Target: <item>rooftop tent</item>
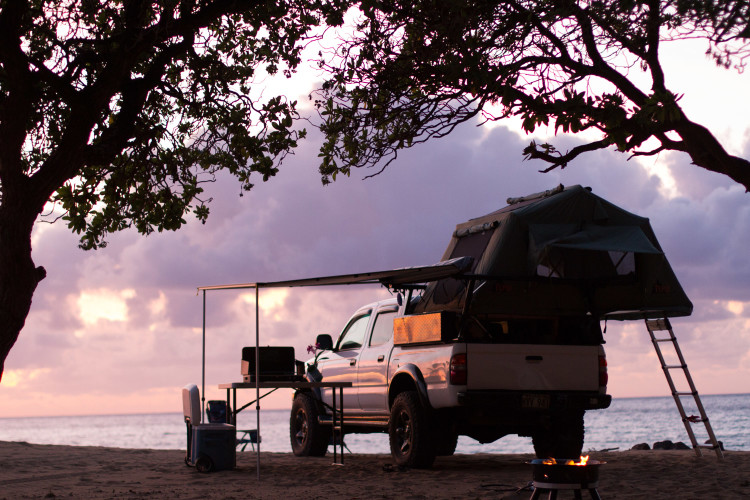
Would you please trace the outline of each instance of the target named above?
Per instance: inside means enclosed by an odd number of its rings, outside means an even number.
[[[468,256],[474,259],[472,270],[474,278],[469,311],[475,314],[508,314],[518,316],[578,316],[587,314],[615,319],[627,319],[684,316],[692,314],[692,305],[676,278],[646,218],[635,215],[593,194],[590,189],[579,186],[560,187],[521,198],[508,199],[508,207],[458,225],[442,260]],[[460,311],[464,308],[470,280],[447,278],[429,284],[415,312],[450,310]]]

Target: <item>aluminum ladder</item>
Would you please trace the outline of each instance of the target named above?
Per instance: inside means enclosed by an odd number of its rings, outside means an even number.
[[[684,425],[693,447],[698,457],[702,456],[702,449],[713,449],[719,459],[723,459],[723,453],[714,433],[684,358],[680,349],[668,318],[645,320],[652,342]],[[671,342],[680,364],[668,365],[662,352],[661,343]],[[670,370],[682,370],[689,386],[690,392],[677,390]],[[698,444],[692,425],[701,422],[705,425],[709,444]],[[692,396],[700,416],[687,416],[681,397]],[[664,331],[668,332],[669,337],[659,337],[655,332]]]

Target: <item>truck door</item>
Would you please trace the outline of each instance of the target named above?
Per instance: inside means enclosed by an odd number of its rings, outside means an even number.
[[[393,320],[397,312],[397,306],[389,306],[378,311],[373,322],[372,332],[368,339],[366,347],[362,349],[359,360],[357,384],[360,409],[366,412],[388,412],[387,397],[387,372],[390,355],[393,345]]]
[[[325,352],[318,360],[318,368],[326,382],[353,382],[353,388],[344,388],[344,399],[343,404],[345,410],[358,410],[359,406],[357,395],[357,360],[365,340],[371,315],[371,309],[359,313],[352,317],[339,338],[335,350]],[[331,389],[322,389],[323,400],[328,404],[332,404]]]

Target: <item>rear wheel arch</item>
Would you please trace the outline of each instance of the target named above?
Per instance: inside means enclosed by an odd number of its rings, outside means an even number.
[[[390,382],[388,390],[388,409],[392,408],[397,396],[402,392],[411,391],[415,391],[419,398],[420,403],[426,408],[431,408],[427,392],[427,387],[424,378],[418,368],[414,365],[405,365],[394,375]]]

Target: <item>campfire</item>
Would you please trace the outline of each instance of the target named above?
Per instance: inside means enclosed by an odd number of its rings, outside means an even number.
[[[557,459],[553,458],[544,459],[542,463],[545,465],[561,465],[586,466],[590,457],[589,456],[581,456],[578,463],[571,459],[565,460],[564,463],[558,463]]]
[[[606,463],[595,460],[589,460],[589,456],[581,456],[579,460],[550,458],[533,460],[528,464],[532,465],[534,493],[530,499],[537,499],[543,491],[550,491],[550,498],[556,498],[556,490],[575,490],[576,498],[581,498],[580,490],[588,490],[592,499],[600,500],[597,490],[599,477],[599,467]]]

